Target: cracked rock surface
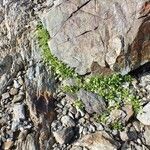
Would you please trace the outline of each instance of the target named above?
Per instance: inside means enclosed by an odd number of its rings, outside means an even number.
[[[129,0],[123,1],[115,0],[111,1],[107,0],[103,1],[99,0],[81,0],[77,1],[69,0],[56,0],[53,5],[49,10],[45,10],[40,16],[43,23],[47,29],[51,37],[49,44],[51,50],[54,55],[67,64],[75,69],[78,73],[82,75],[91,72],[108,74],[112,71],[121,71],[122,73],[126,73],[149,61],[150,59],[150,45],[149,36],[150,32],[149,27],[150,26],[149,19],[150,3],[145,0]]]

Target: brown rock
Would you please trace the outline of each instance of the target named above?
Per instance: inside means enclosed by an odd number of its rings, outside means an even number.
[[[78,142],[74,144],[77,145],[86,147],[91,150],[117,150],[118,147],[119,149],[119,144],[105,132],[103,131],[97,131],[97,132],[90,134],[86,135],[77,141]]]
[[[4,150],[8,150],[13,146],[14,142],[12,141],[7,141],[5,142],[4,142],[2,147],[3,147]]]

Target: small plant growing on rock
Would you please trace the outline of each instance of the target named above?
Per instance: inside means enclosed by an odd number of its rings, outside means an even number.
[[[53,69],[56,74],[57,75],[62,78],[73,77],[77,76],[77,75],[72,68],[69,67],[65,64],[59,60],[53,55],[52,54],[50,50],[48,45],[48,41],[50,38],[50,37],[47,30],[43,27],[42,23],[39,23],[37,26],[37,36],[39,45],[42,51],[42,55],[45,63],[50,67]]]
[[[71,86],[65,85],[67,86],[64,86],[61,88],[63,92],[68,93],[74,93],[78,91],[79,89],[79,87],[75,86]]]
[[[121,131],[124,129],[123,125],[121,121],[116,121],[110,125],[110,127],[112,130],[116,130]]]
[[[100,76],[94,76],[86,78],[84,78],[76,73],[75,73],[74,69],[73,69],[69,67],[61,61],[56,58],[51,52],[48,45],[48,41],[50,37],[47,31],[43,26],[41,23],[37,26],[37,36],[40,48],[41,48],[44,62],[52,69],[59,78],[59,79],[74,78],[77,84],[69,86],[67,85],[63,87],[62,88],[63,91],[69,93],[75,93],[82,88],[83,89],[87,91],[92,92],[97,94],[105,99],[107,105],[107,109],[106,112],[108,113],[97,114],[97,118],[98,122],[100,122],[104,124],[106,124],[109,117],[110,112],[114,109],[120,109],[123,103],[124,104],[131,104],[135,113],[137,113],[141,108],[141,104],[139,100],[135,95],[130,89],[130,85],[132,80],[131,76],[127,75],[123,76],[119,74],[113,74],[108,76],[104,76],[98,75]],[[83,110],[85,107],[82,101],[81,100],[77,100],[74,102],[74,106],[79,109]],[[117,122],[110,126],[114,129],[120,130],[121,126],[120,122]]]
[[[83,100],[79,100],[79,99],[74,102],[74,107],[81,110],[84,110],[85,106],[83,102],[81,101]]]

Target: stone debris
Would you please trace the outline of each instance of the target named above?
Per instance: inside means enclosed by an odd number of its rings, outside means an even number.
[[[0,2],[0,41],[0,149],[5,150],[66,150],[142,150],[149,150],[150,144],[150,131],[149,127],[150,123],[150,76],[149,72],[139,75],[129,84],[122,85],[127,89],[131,89],[139,98],[143,107],[139,113],[135,114],[131,105],[124,105],[111,111],[111,115],[106,124],[104,124],[106,118],[103,118],[103,122],[99,120],[99,115],[106,111],[111,102],[107,102],[104,98],[92,92],[87,91],[81,88],[78,92],[69,94],[61,91],[57,85],[76,86],[76,80],[72,78],[58,80],[54,72],[43,63],[42,55],[35,35],[35,31],[39,18],[50,34],[51,37],[48,44],[53,54],[60,60],[69,66],[75,69],[76,72],[82,75],[110,74],[115,70],[124,74],[146,63],[150,60],[149,42],[149,24],[148,15],[150,3],[146,0],[119,1],[117,0],[112,1],[104,0],[95,1],[89,0],[80,1],[52,0],[35,0],[25,1],[9,0]],[[76,107],[75,102],[78,98],[84,105],[83,109]],[[121,127],[122,123],[124,127]]]

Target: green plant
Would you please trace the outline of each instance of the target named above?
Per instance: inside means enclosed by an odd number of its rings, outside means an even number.
[[[76,77],[78,76],[74,71],[73,69],[69,67],[61,61],[59,60],[53,55],[52,54],[50,50],[48,45],[48,41],[50,38],[50,37],[47,31],[40,22],[37,26],[37,36],[39,45],[42,51],[42,54],[44,62],[50,67],[51,67],[58,76],[62,78]]]
[[[75,73],[74,69],[73,69],[69,67],[61,61],[56,58],[51,52],[48,45],[48,40],[49,42],[50,37],[47,31],[43,26],[40,22],[37,26],[37,35],[39,46],[41,49],[44,62],[53,70],[58,77],[64,79],[69,78],[73,78],[75,79],[77,84],[74,86],[65,86],[61,89],[65,92],[74,93],[78,91],[78,90],[82,88],[86,90],[97,94],[103,97],[106,101],[108,107],[106,112],[103,113],[97,117],[98,122],[106,123],[109,117],[110,111],[114,109],[118,109],[122,106],[120,105],[127,103],[132,105],[133,109],[136,114],[141,108],[141,104],[139,100],[135,95],[129,88],[125,88],[123,85],[126,83],[130,84],[132,80],[131,76],[127,75],[123,76],[119,74],[114,74],[107,76],[94,76],[86,78],[84,78]],[[80,100],[76,100],[74,104],[75,107],[82,110],[84,109],[84,105],[82,101]],[[112,125],[112,128],[120,129],[122,125],[118,122],[117,122]],[[109,105],[110,101],[113,105]]]
[[[124,129],[123,125],[121,121],[116,121],[110,125],[110,127],[112,130],[116,130],[121,131]]]
[[[105,124],[106,124],[109,118],[109,113],[108,112],[104,112],[100,115],[95,114],[97,115],[95,115],[95,120],[100,123]]]
[[[67,86],[62,86],[61,88],[63,92],[68,93],[76,93],[79,89],[79,87],[77,86],[71,86],[65,85]]]
[[[81,101],[83,100],[79,100],[79,99],[74,102],[74,107],[78,108],[76,109],[84,110],[85,106],[83,102]]]

